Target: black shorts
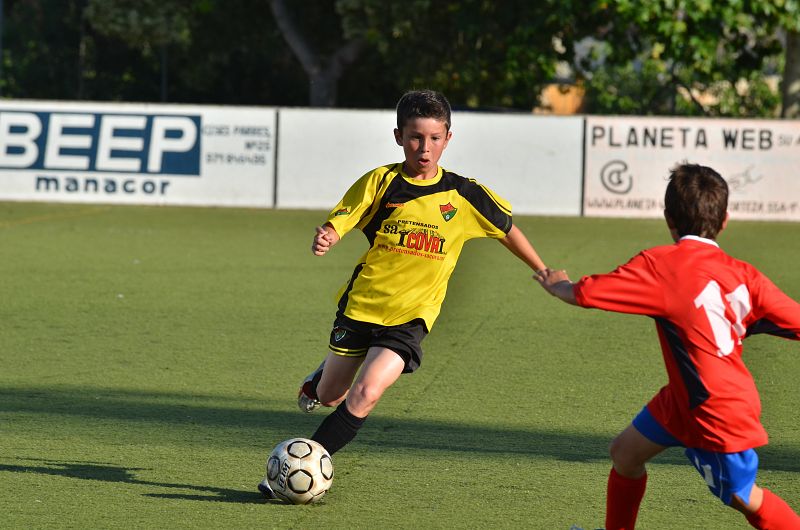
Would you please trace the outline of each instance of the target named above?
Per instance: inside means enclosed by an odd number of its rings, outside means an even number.
[[[329,348],[334,354],[350,357],[364,357],[370,347],[384,347],[390,349],[399,355],[405,363],[403,373],[412,373],[420,366],[423,354],[421,347],[421,342],[428,333],[423,319],[415,319],[407,323],[394,326],[386,326],[353,320],[340,314],[335,320],[330,336]]]

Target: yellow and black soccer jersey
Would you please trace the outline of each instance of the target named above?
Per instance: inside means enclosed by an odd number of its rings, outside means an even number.
[[[465,242],[470,239],[481,237],[503,238],[512,227],[511,208],[509,203],[475,181],[439,168],[436,177],[428,180],[413,180],[403,173],[401,163],[377,168],[361,177],[348,191],[329,216],[328,220],[341,238],[354,227],[362,230],[371,246],[361,258],[351,278],[338,293],[339,311],[351,319],[389,326],[402,324],[418,318],[423,319],[429,331],[437,317],[446,292],[447,284]]]

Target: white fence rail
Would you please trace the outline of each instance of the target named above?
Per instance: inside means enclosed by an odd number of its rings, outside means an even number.
[[[402,160],[402,149],[394,142],[395,112],[388,110],[352,110],[0,100],[0,200],[322,209],[332,208],[350,184],[365,172],[380,165]],[[664,182],[670,168],[683,160],[713,166],[728,180],[731,190],[730,210],[733,218],[800,221],[800,121],[586,116],[564,117],[463,112],[453,114],[453,138],[440,163],[451,171],[478,179],[512,202],[515,213],[537,215],[640,217],[661,217]]]

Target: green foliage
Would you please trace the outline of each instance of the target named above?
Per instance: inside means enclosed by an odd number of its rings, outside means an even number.
[[[267,3],[244,0],[205,0],[153,2],[99,2],[39,0],[14,2],[5,22],[4,45],[5,60],[3,96],[16,98],[151,101],[159,101],[162,67],[161,46],[169,46],[167,64],[170,101],[204,103],[301,105],[307,103],[306,78],[273,23]],[[169,25],[175,33],[165,34],[163,24]]]
[[[671,114],[674,98],[664,92],[669,90],[666,80],[669,75],[663,62],[655,59],[648,58],[638,62],[632,61],[618,65],[610,64],[595,71],[590,81],[585,82],[588,108],[598,113],[643,115],[654,113]]]
[[[273,21],[267,2],[253,2],[249,0],[209,0],[207,8],[196,12],[191,25],[191,46],[172,51],[171,91],[182,102],[263,105],[306,105],[308,101],[307,79],[301,67],[288,48]]]
[[[36,1],[16,2],[10,5],[10,12],[4,17],[3,60],[2,93],[4,97],[43,98],[54,97],[74,98],[80,84],[79,51],[77,35],[81,24],[81,2],[77,0],[66,0],[53,9]]]
[[[609,70],[603,74],[590,67],[584,69],[588,93],[593,94],[591,111],[601,113],[614,112],[652,114],[678,114],[724,116],[775,116],[780,97],[775,90],[770,91],[763,77],[771,71],[776,74],[774,66],[783,51],[778,29],[796,25],[797,3],[767,0],[712,2],[708,0],[662,0],[651,2],[635,2],[631,0],[608,1],[608,14],[613,23],[605,27],[600,37],[610,48],[605,63],[597,68]],[[627,102],[645,101],[644,105],[621,103],[597,95],[604,93],[616,93]],[[690,92],[708,97],[692,99],[686,95]],[[750,93],[741,93],[742,81],[749,87]],[[665,89],[654,93],[652,87],[661,84]]]
[[[522,0],[498,3],[480,0],[431,2],[427,0],[402,1],[356,0],[339,0],[345,32],[363,34],[379,52],[400,90],[425,86],[444,91],[457,105],[475,108],[503,107],[529,110],[537,104],[540,89],[553,79],[557,62],[568,53],[568,45],[558,51],[555,40],[568,44],[574,36],[571,32],[570,21],[575,18],[572,2],[547,1],[534,3]]]
[[[370,45],[338,80],[338,106],[390,108],[408,88],[430,87],[444,91],[456,108],[529,110],[537,105],[541,88],[554,81],[581,83],[589,96],[585,112],[727,116],[775,116],[779,97],[763,78],[782,74],[781,30],[800,29],[800,3],[796,0],[660,0],[648,2],[629,0],[557,0],[491,2],[484,0],[322,0],[286,3],[312,50],[321,57],[330,57],[346,40],[365,39]],[[303,105],[309,102],[308,76],[287,45],[274,20],[268,1],[230,0],[27,0],[8,3],[5,20],[2,95],[17,98],[159,101],[162,74],[167,76],[169,99],[175,102],[277,105]],[[563,79],[564,65],[575,68],[575,79]],[[581,51],[588,41],[595,43],[588,54]]]
[[[198,1],[196,6],[181,0],[89,0],[84,12],[85,19],[100,33],[106,36],[115,37],[131,46],[140,48],[146,53],[151,53],[151,49],[172,44],[188,45],[191,41],[190,19],[192,7],[203,9],[208,7],[208,0]]]
[[[780,94],[775,84],[770,85],[761,72],[749,72],[749,77],[742,77],[735,83],[723,81],[708,87],[706,93],[714,98],[715,105],[708,109],[696,103],[685,109],[680,106],[689,106],[689,101],[684,98],[678,99],[678,105],[677,113],[683,115],[711,115],[731,117],[776,117],[781,103]]]

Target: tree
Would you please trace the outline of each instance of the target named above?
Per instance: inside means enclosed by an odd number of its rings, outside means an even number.
[[[328,42],[335,42],[335,49],[327,53],[319,49],[310,37],[311,32],[305,32],[294,22],[294,16],[290,13],[285,0],[270,0],[270,6],[276,22],[284,37],[302,65],[309,79],[310,106],[325,107],[335,106],[337,97],[337,84],[343,73],[345,68],[354,62],[359,56],[365,44],[364,40],[357,34],[346,35],[344,40],[334,38]],[[325,17],[325,23],[338,17]],[[309,9],[309,5],[304,5],[303,9]],[[311,17],[303,17],[307,20]]]
[[[267,3],[248,0],[166,0],[160,3],[149,0],[141,3],[122,0],[95,2],[85,24],[85,93],[88,98],[99,100],[150,101],[169,101],[200,104],[303,105],[308,103],[303,72],[274,22]]]
[[[606,12],[601,25],[595,25],[593,33],[601,42],[604,58],[601,64],[579,66],[587,87],[592,111],[620,113],[726,116],[772,116],[777,114],[781,96],[769,85],[766,73],[778,73],[783,47],[778,35],[779,28],[797,24],[798,6],[794,2],[782,0],[762,0],[715,2],[711,0],[661,0],[643,3],[632,0],[613,0],[599,3]]]
[[[571,65],[576,73],[571,80],[585,87],[589,103],[586,112],[605,113],[800,117],[800,4],[795,0],[657,0],[642,2],[634,0],[503,0],[317,0],[305,2],[234,0],[7,0],[4,39],[3,96],[12,97],[244,104],[391,107],[405,89],[427,87],[443,91],[457,108],[529,111],[537,105],[543,86],[563,78],[562,65]],[[783,74],[780,93],[771,82]]]
[[[482,0],[334,0],[303,4],[303,16],[288,12],[286,0],[270,0],[275,20],[311,80],[311,91],[323,92],[313,97],[316,104],[345,104],[390,106],[407,88],[428,87],[444,91],[456,107],[529,110],[537,104],[541,87],[553,80],[558,62],[571,59],[571,43],[575,36],[576,20],[589,16],[593,12],[582,7],[585,2],[574,0],[530,2],[526,0],[508,0],[501,3]],[[348,87],[344,94],[333,97],[333,91],[342,86]]]
[[[557,63],[570,60],[579,20],[590,16],[595,10],[582,8],[585,2],[568,0],[531,2],[526,0],[507,0],[503,2],[489,2],[482,0],[341,0],[338,4],[346,32],[360,33],[381,58],[382,66],[372,77],[392,78],[395,88],[394,100],[400,91],[415,87],[429,87],[443,91],[457,107],[530,110],[537,105],[541,88],[555,79]]]
[[[162,102],[167,100],[168,92],[168,50],[171,45],[188,45],[192,39],[189,24],[190,13],[193,7],[191,3],[178,0],[89,0],[85,12],[85,18],[98,33],[107,37],[114,37],[134,48],[139,49],[145,57],[158,55],[161,68],[160,94]],[[197,3],[197,7],[202,8],[207,4],[201,1]]]
[[[82,17],[83,2],[79,0],[70,0],[53,4],[44,0],[29,0],[24,2],[6,2],[4,6],[8,15],[4,17],[3,50],[3,97],[22,98],[75,98],[80,96],[79,35]]]
[[[191,44],[171,49],[171,93],[182,102],[242,105],[273,105],[302,106],[308,104],[307,77],[283,38],[273,19],[267,2],[254,2],[250,0],[206,0],[207,8],[193,11],[190,20]]]
[[[796,31],[788,31],[786,37],[784,74],[782,81],[782,102],[781,117],[788,118],[796,119],[800,118],[800,34]]]

